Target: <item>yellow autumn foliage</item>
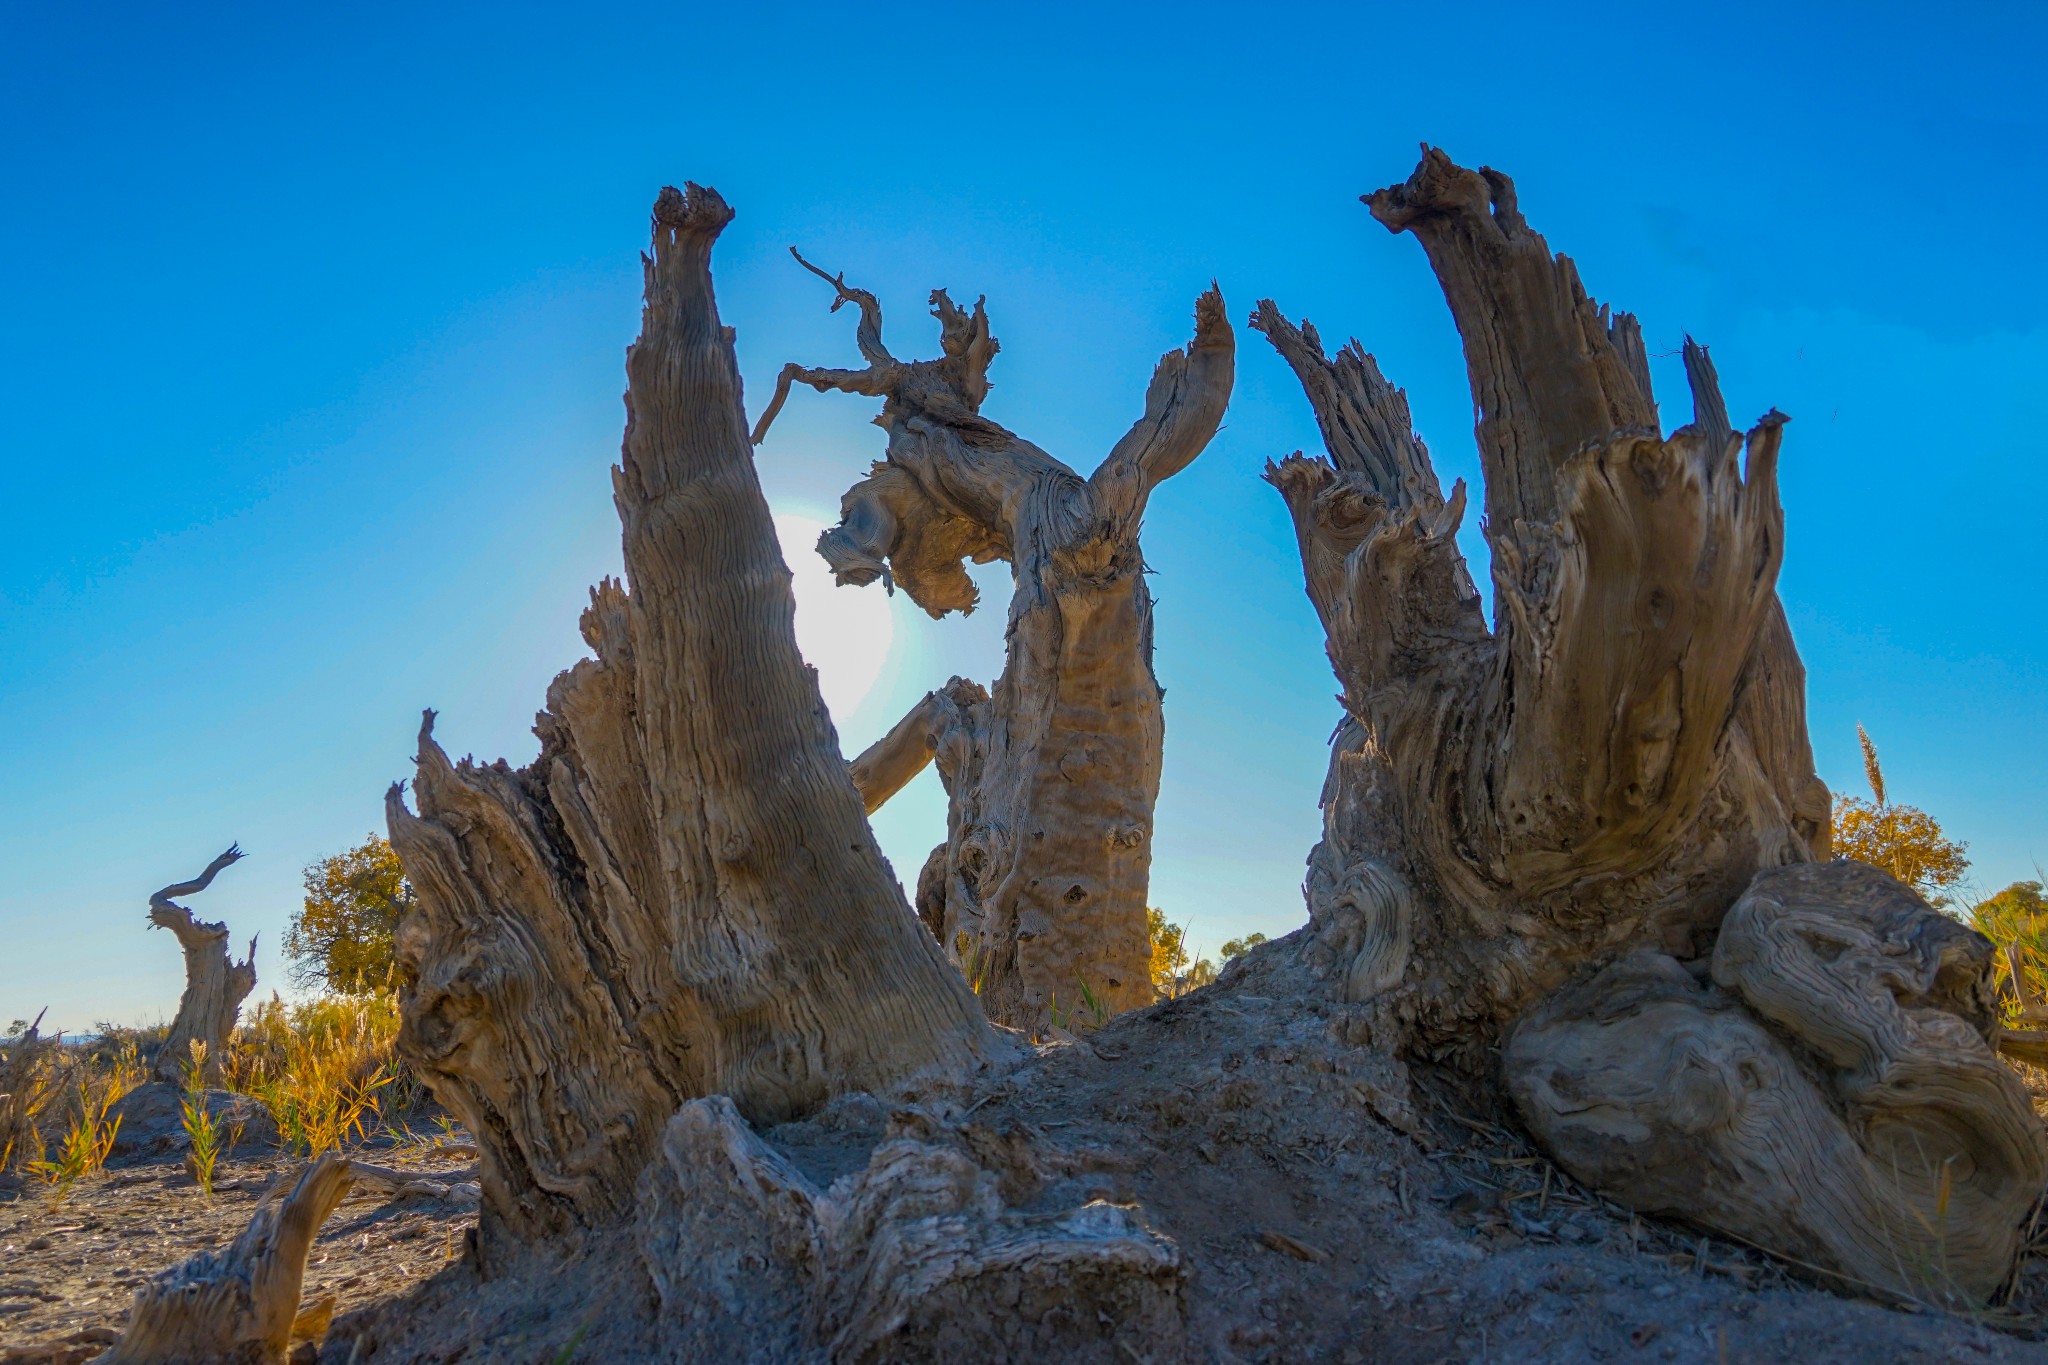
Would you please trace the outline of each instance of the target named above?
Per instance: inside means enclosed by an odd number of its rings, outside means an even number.
[[[1836,854],[1880,868],[1913,888],[1936,906],[1947,906],[1968,869],[1967,843],[1949,840],[1937,820],[1919,807],[1889,803],[1876,749],[1865,729],[1858,727],[1872,798],[1868,800],[1841,794],[1835,795],[1833,848]]]

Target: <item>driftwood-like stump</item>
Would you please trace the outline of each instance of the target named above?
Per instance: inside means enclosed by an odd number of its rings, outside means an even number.
[[[338,1153],[328,1152],[307,1166],[288,1192],[281,1185],[265,1196],[244,1232],[226,1249],[200,1254],[154,1277],[138,1291],[127,1328],[119,1343],[97,1359],[96,1365],[278,1365],[285,1360],[300,1300],[307,1256],[317,1231],[351,1187],[351,1164]]]
[[[244,856],[236,844],[214,859],[197,878],[162,888],[150,897],[149,918],[153,926],[171,930],[183,950],[186,982],[176,1015],[153,1061],[152,1072],[157,1081],[182,1085],[185,1069],[192,1064],[194,1042],[205,1045],[208,1072],[213,1069],[234,1029],[240,1005],[257,984],[253,962],[256,940],[252,936],[246,958],[238,964],[231,959],[227,946],[230,932],[224,922],[206,923],[170,898],[195,894],[207,888],[219,872]]]
[[[1860,1282],[1915,1296],[1981,1298],[2008,1273],[2020,1221],[2048,1173],[2039,1122],[1988,1046],[1990,946],[1887,880],[1829,866],[1829,801],[1806,740],[1802,669],[1774,589],[1785,535],[1774,475],[1785,418],[1773,411],[1738,438],[1704,349],[1685,342],[1694,421],[1662,436],[1639,328],[1588,299],[1574,268],[1523,221],[1507,176],[1462,169],[1431,149],[1408,182],[1366,197],[1374,217],[1422,242],[1461,332],[1475,404],[1496,612],[1490,629],[1454,540],[1466,490],[1444,495],[1401,395],[1355,342],[1330,359],[1315,332],[1262,302],[1253,321],[1301,378],[1326,440],[1328,460],[1290,457],[1267,471],[1295,519],[1309,594],[1322,619],[1346,709],[1324,794],[1325,836],[1310,858],[1309,908],[1325,972],[1409,1052],[1485,1080],[1491,1048],[1507,1038],[1506,1077],[1529,1125],[1571,1171],[1622,1199],[1732,1232]]]
[[[1014,580],[1004,672],[991,691],[959,678],[931,694],[853,765],[870,813],[934,758],[949,796],[948,835],[919,876],[917,910],[945,950],[974,976],[984,1008],[1000,1022],[1032,1028],[1092,997],[1107,1014],[1153,1002],[1146,905],[1163,742],[1162,694],[1152,669],[1152,619],[1138,532],[1151,491],[1198,456],[1216,432],[1233,387],[1235,341],[1214,286],[1196,302],[1194,340],[1158,362],[1140,420],[1088,477],[979,413],[997,348],[981,300],[966,313],[940,289],[930,297],[941,326],[941,358],[900,361],[883,344],[881,307],[873,295],[827,275],[836,292],[832,308],[854,303],[865,370],[786,368],[753,436],[759,442],[793,382],[885,400],[877,423],[888,432],[887,457],[842,499],[842,521],[818,545],[840,584],[900,586],[933,617],[974,610],[977,594],[962,561],[1008,560]]]

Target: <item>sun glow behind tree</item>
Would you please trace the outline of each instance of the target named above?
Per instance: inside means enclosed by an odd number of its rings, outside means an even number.
[[[818,673],[821,694],[835,721],[842,721],[868,697],[882,676],[894,642],[894,626],[888,597],[884,593],[842,590],[834,582],[831,571],[814,551],[819,537],[827,529],[824,524],[799,514],[777,511],[773,517],[776,534],[790,570],[796,606],[795,628],[799,652]]]

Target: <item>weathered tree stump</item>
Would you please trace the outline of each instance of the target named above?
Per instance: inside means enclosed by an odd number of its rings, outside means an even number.
[[[870,813],[935,757],[949,797],[948,832],[918,880],[917,909],[939,942],[973,977],[991,1019],[1031,1028],[1090,999],[1103,1015],[1153,1002],[1146,900],[1163,743],[1162,694],[1152,668],[1152,607],[1138,534],[1151,491],[1196,458],[1216,432],[1233,386],[1235,341],[1215,287],[1197,300],[1193,341],[1158,362],[1140,419],[1088,477],[979,413],[997,349],[981,299],[968,314],[939,289],[930,298],[942,328],[940,359],[900,361],[884,345],[879,301],[804,262],[835,287],[834,308],[856,304],[862,371],[787,366],[753,436],[758,444],[793,382],[885,400],[877,423],[888,432],[887,457],[842,499],[842,519],[818,544],[841,585],[899,585],[934,618],[975,609],[977,594],[962,561],[1008,560],[1014,578],[1004,671],[991,691],[959,678],[929,696],[853,765]]]
[[[1409,184],[1371,197],[1380,219],[1424,240],[1458,317],[1480,406],[1497,618],[1489,629],[1452,539],[1465,491],[1443,495],[1399,395],[1355,344],[1335,358],[1264,303],[1255,320],[1303,379],[1331,453],[1275,466],[1345,698],[1308,885],[1311,926],[1235,961],[1215,986],[1022,1064],[902,898],[862,817],[934,757],[956,798],[948,857],[932,860],[920,900],[947,933],[955,867],[973,871],[986,940],[994,891],[1042,865],[984,832],[1011,681],[1066,677],[1055,664],[1096,607],[1135,630],[1145,621],[1133,540],[1094,539],[1101,561],[1040,560],[1018,594],[1039,594],[996,695],[955,679],[850,766],[795,646],[788,579],[752,466],[731,339],[712,301],[710,250],[732,211],[704,188],[659,197],[617,490],[629,586],[600,584],[582,626],[596,654],[555,679],[533,765],[452,763],[422,727],[415,815],[390,791],[391,835],[419,899],[396,933],[405,1053],[478,1139],[479,1254],[412,1298],[350,1316],[347,1352],[364,1360],[541,1351],[489,1333],[538,1316],[554,1344],[607,1333],[611,1358],[807,1361],[1220,1359],[1275,1346],[1268,1299],[1216,1277],[1204,1285],[1256,1322],[1190,1318],[1191,1267],[1245,1251],[1336,1276],[1346,1258],[1264,1221],[1314,1188],[1350,1229],[1433,1228],[1398,1245],[1447,1274],[1481,1256],[1409,1181],[1431,1169],[1401,1055],[1525,1122],[1565,1167],[1615,1198],[1762,1244],[1842,1282],[1935,1303],[1980,1300],[2012,1262],[2018,1221],[2048,1173],[2039,1123],[1994,1055],[1988,944],[1875,872],[1828,862],[1828,804],[1807,752],[1801,669],[1774,592],[1783,529],[1772,480],[1782,417],[1734,437],[1703,350],[1688,346],[1696,420],[1662,437],[1634,322],[1599,311],[1515,211],[1511,184],[1430,153]],[[1087,483],[974,414],[993,341],[980,318],[941,306],[949,340],[915,404],[890,394],[891,449],[825,545],[850,578],[888,571],[935,603],[962,606],[960,558],[1009,525],[1062,533],[1142,493],[1201,448],[1229,343],[1210,295],[1189,354],[1167,361],[1138,435]],[[280,1317],[253,1252],[164,1277],[268,1352]],[[1384,1280],[1350,1277],[1355,1307],[1320,1335],[1323,1351],[1442,1347]],[[1143,736],[1089,716],[1061,682],[1030,717],[1043,756],[1083,736]],[[955,516],[946,500],[1018,492],[1080,520]],[[864,371],[824,382],[880,395],[890,362],[863,304]],[[1227,1204],[1233,1227],[1154,1232],[1135,1203],[1141,1191],[1169,1220]],[[1148,695],[1125,664],[1102,665],[1097,700]],[[1057,1151],[1044,1130],[1093,1127],[1116,1143]],[[996,988],[1035,1008],[1015,954]],[[1583,1266],[1642,1266],[1582,1245]],[[1289,1159],[1298,1186],[1255,1188]],[[1115,587],[1062,594],[1068,572]],[[1347,1168],[1353,1138],[1377,1156]]]
[[[252,935],[245,960],[233,962],[227,948],[229,932],[225,922],[208,923],[198,920],[191,911],[170,898],[191,895],[206,889],[221,870],[244,857],[236,844],[214,859],[197,878],[160,889],[149,898],[151,925],[172,931],[184,953],[186,983],[176,1015],[151,1065],[154,1080],[181,1085],[187,1068],[193,1064],[193,1043],[203,1044],[207,1055],[206,1070],[211,1074],[233,1031],[241,1002],[251,993],[257,980],[253,962],[256,940]]]
[[[1329,459],[1288,458],[1267,471],[1295,517],[1309,594],[1323,621],[1346,712],[1324,794],[1325,836],[1310,858],[1309,907],[1325,969],[1348,1001],[1370,1004],[1376,1036],[1483,1081],[1495,1075],[1488,1051],[1506,1041],[1505,1076],[1527,1122],[1570,1171],[1621,1200],[1744,1237],[1859,1283],[1939,1302],[1981,1299],[2008,1274],[2022,1219],[2048,1175],[2048,1151],[2022,1089],[1991,1053],[1990,945],[1883,877],[1827,865],[1830,805],[1806,741],[1802,670],[1774,589],[1785,535],[1774,475],[1785,418],[1773,411],[1737,438],[1704,348],[1685,342],[1695,419],[1662,437],[1638,325],[1591,302],[1572,265],[1526,225],[1504,174],[1464,170],[1431,149],[1408,182],[1366,197],[1376,219],[1422,242],[1461,330],[1475,404],[1496,606],[1491,630],[1454,540],[1466,492],[1443,493],[1401,395],[1355,342],[1330,360],[1315,333],[1263,302],[1253,321],[1297,372],[1319,418]]]

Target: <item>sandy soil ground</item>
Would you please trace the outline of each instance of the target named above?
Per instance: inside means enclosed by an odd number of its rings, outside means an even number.
[[[136,1287],[152,1275],[205,1250],[226,1244],[243,1230],[260,1195],[272,1182],[297,1172],[300,1162],[274,1153],[222,1161],[211,1200],[183,1170],[181,1154],[172,1153],[119,1168],[80,1183],[60,1205],[38,1184],[0,1194],[0,1365],[71,1365],[94,1357],[117,1337]],[[309,1259],[303,1303],[311,1306],[331,1294],[342,1312],[411,1288],[458,1257],[475,1219],[475,1205],[416,1195],[402,1197],[359,1187],[322,1229]],[[362,1154],[382,1166],[434,1175],[460,1168],[470,1161],[417,1147],[383,1147]]]

